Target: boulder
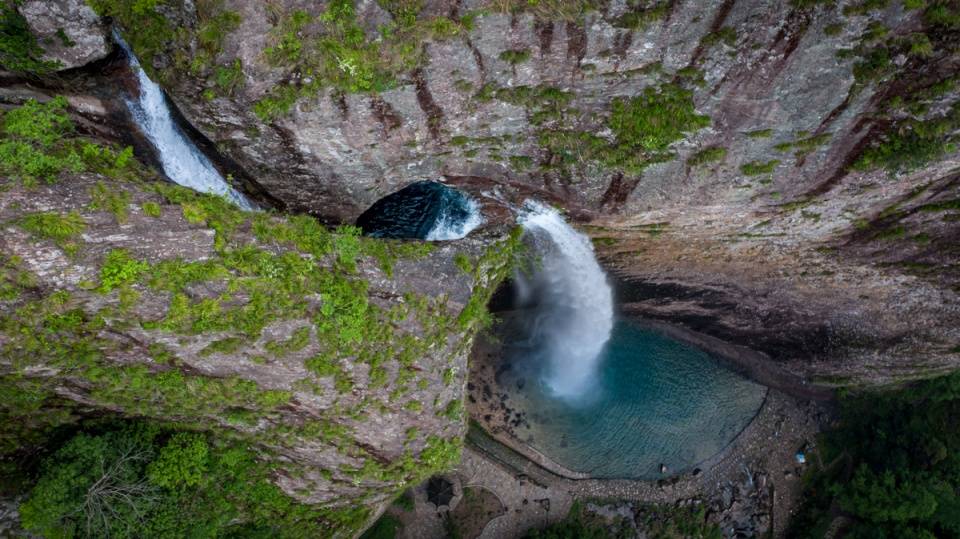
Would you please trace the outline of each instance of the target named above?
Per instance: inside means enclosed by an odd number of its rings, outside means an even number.
[[[27,0],[20,5],[19,9],[44,51],[43,59],[60,62],[60,69],[72,69],[106,57],[112,51],[112,43],[109,37],[108,28],[97,14],[82,0]]]

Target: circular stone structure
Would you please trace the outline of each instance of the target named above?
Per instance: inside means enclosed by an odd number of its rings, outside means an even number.
[[[766,388],[727,369],[705,352],[630,322],[619,319],[603,352],[595,386],[589,394],[575,400],[557,397],[543,378],[534,345],[529,340],[504,338],[501,354],[505,362],[498,370],[496,383],[505,424],[511,435],[567,469],[606,479],[658,479],[689,471],[721,452],[752,420],[765,400]]]

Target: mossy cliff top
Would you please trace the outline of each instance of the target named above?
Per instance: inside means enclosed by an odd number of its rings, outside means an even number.
[[[470,239],[441,245],[362,238],[353,226],[329,230],[310,217],[241,212],[222,200],[164,183],[125,152],[76,137],[62,99],[45,105],[31,104],[3,115],[3,194],[0,201],[0,378],[3,454],[37,443],[53,428],[102,411],[125,417],[139,417],[239,440],[255,449],[264,461],[284,461],[272,478],[285,492],[301,501],[334,509],[374,506],[408,483],[457,462],[464,427],[461,402],[466,358],[473,334],[486,320],[485,302],[508,270],[517,237]]]

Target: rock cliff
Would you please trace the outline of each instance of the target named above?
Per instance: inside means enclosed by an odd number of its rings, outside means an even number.
[[[36,42],[20,49],[0,48],[3,108],[67,93],[72,123],[93,147],[23,139],[24,132],[5,126],[3,142],[48,153],[38,170],[5,160],[0,189],[0,392],[21,396],[5,409],[3,442],[21,444],[31,435],[103,411],[206,429],[247,441],[264,457],[285,464],[275,481],[292,497],[329,507],[331,523],[357,524],[401,486],[453,461],[464,428],[461,405],[467,352],[489,296],[505,274],[516,239],[505,235],[510,206],[529,196],[561,206],[591,234],[608,267],[618,275],[625,312],[682,326],[743,351],[745,368],[772,384],[876,385],[933,375],[960,364],[960,152],[960,7],[955,0],[897,1],[857,0],[455,1],[90,0],[72,1],[22,2],[17,8]],[[204,144],[260,204],[282,212],[240,213],[221,202],[170,187],[149,168],[153,156],[125,116],[121,92],[135,92],[121,52],[108,41],[110,23],[122,34]],[[441,176],[480,199],[493,226],[462,241],[427,246],[359,238],[354,229],[319,226],[348,224],[379,198],[412,182]],[[131,144],[136,157],[103,148],[110,142]]]
[[[651,294],[637,313],[662,318],[763,350],[793,373],[824,383],[885,383],[948,369],[957,363],[957,133],[960,123],[956,74],[960,9],[951,1],[930,2],[919,8],[897,2],[679,1],[628,3],[333,2],[326,4],[232,1],[199,3],[194,11],[169,3],[160,11],[190,31],[137,43],[188,119],[289,209],[309,212],[332,222],[348,222],[382,195],[421,178],[441,176],[475,193],[498,192],[500,200],[536,196],[567,208],[574,218],[595,223],[612,265]],[[123,30],[131,19],[115,5],[105,7]],[[214,41],[203,30],[216,21],[227,30]]]
[[[239,211],[225,201],[168,184],[129,154],[75,133],[65,98],[42,104],[32,101],[3,115],[4,154],[15,145],[46,169],[4,161],[3,195],[0,200],[0,390],[3,394],[0,453],[27,451],[54,428],[106,413],[210,432],[249,444],[263,459],[280,464],[274,480],[290,497],[327,508],[330,525],[347,536],[382,502],[390,500],[402,486],[457,462],[464,429],[462,398],[468,354],[474,332],[483,323],[486,301],[507,271],[515,235],[499,239],[493,230],[478,238],[436,245],[364,238],[353,226],[329,230],[312,218]]]

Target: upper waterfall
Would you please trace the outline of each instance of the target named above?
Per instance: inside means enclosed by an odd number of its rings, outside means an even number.
[[[584,396],[594,384],[602,351],[610,336],[614,321],[613,294],[605,274],[597,262],[590,240],[566,223],[558,211],[537,202],[526,201],[518,220],[533,241],[540,258],[529,273],[519,272],[515,280],[520,302],[532,303],[534,316],[526,321],[528,336],[537,356],[543,360],[545,382],[558,397],[573,398]]]
[[[162,89],[149,78],[128,46],[115,31],[114,38],[126,54],[131,68],[137,75],[140,91],[138,100],[125,99],[127,107],[137,124],[155,148],[165,174],[175,183],[201,192],[223,196],[243,209],[252,210],[256,207],[240,193],[230,186],[209,160],[184,134],[173,119]]]

